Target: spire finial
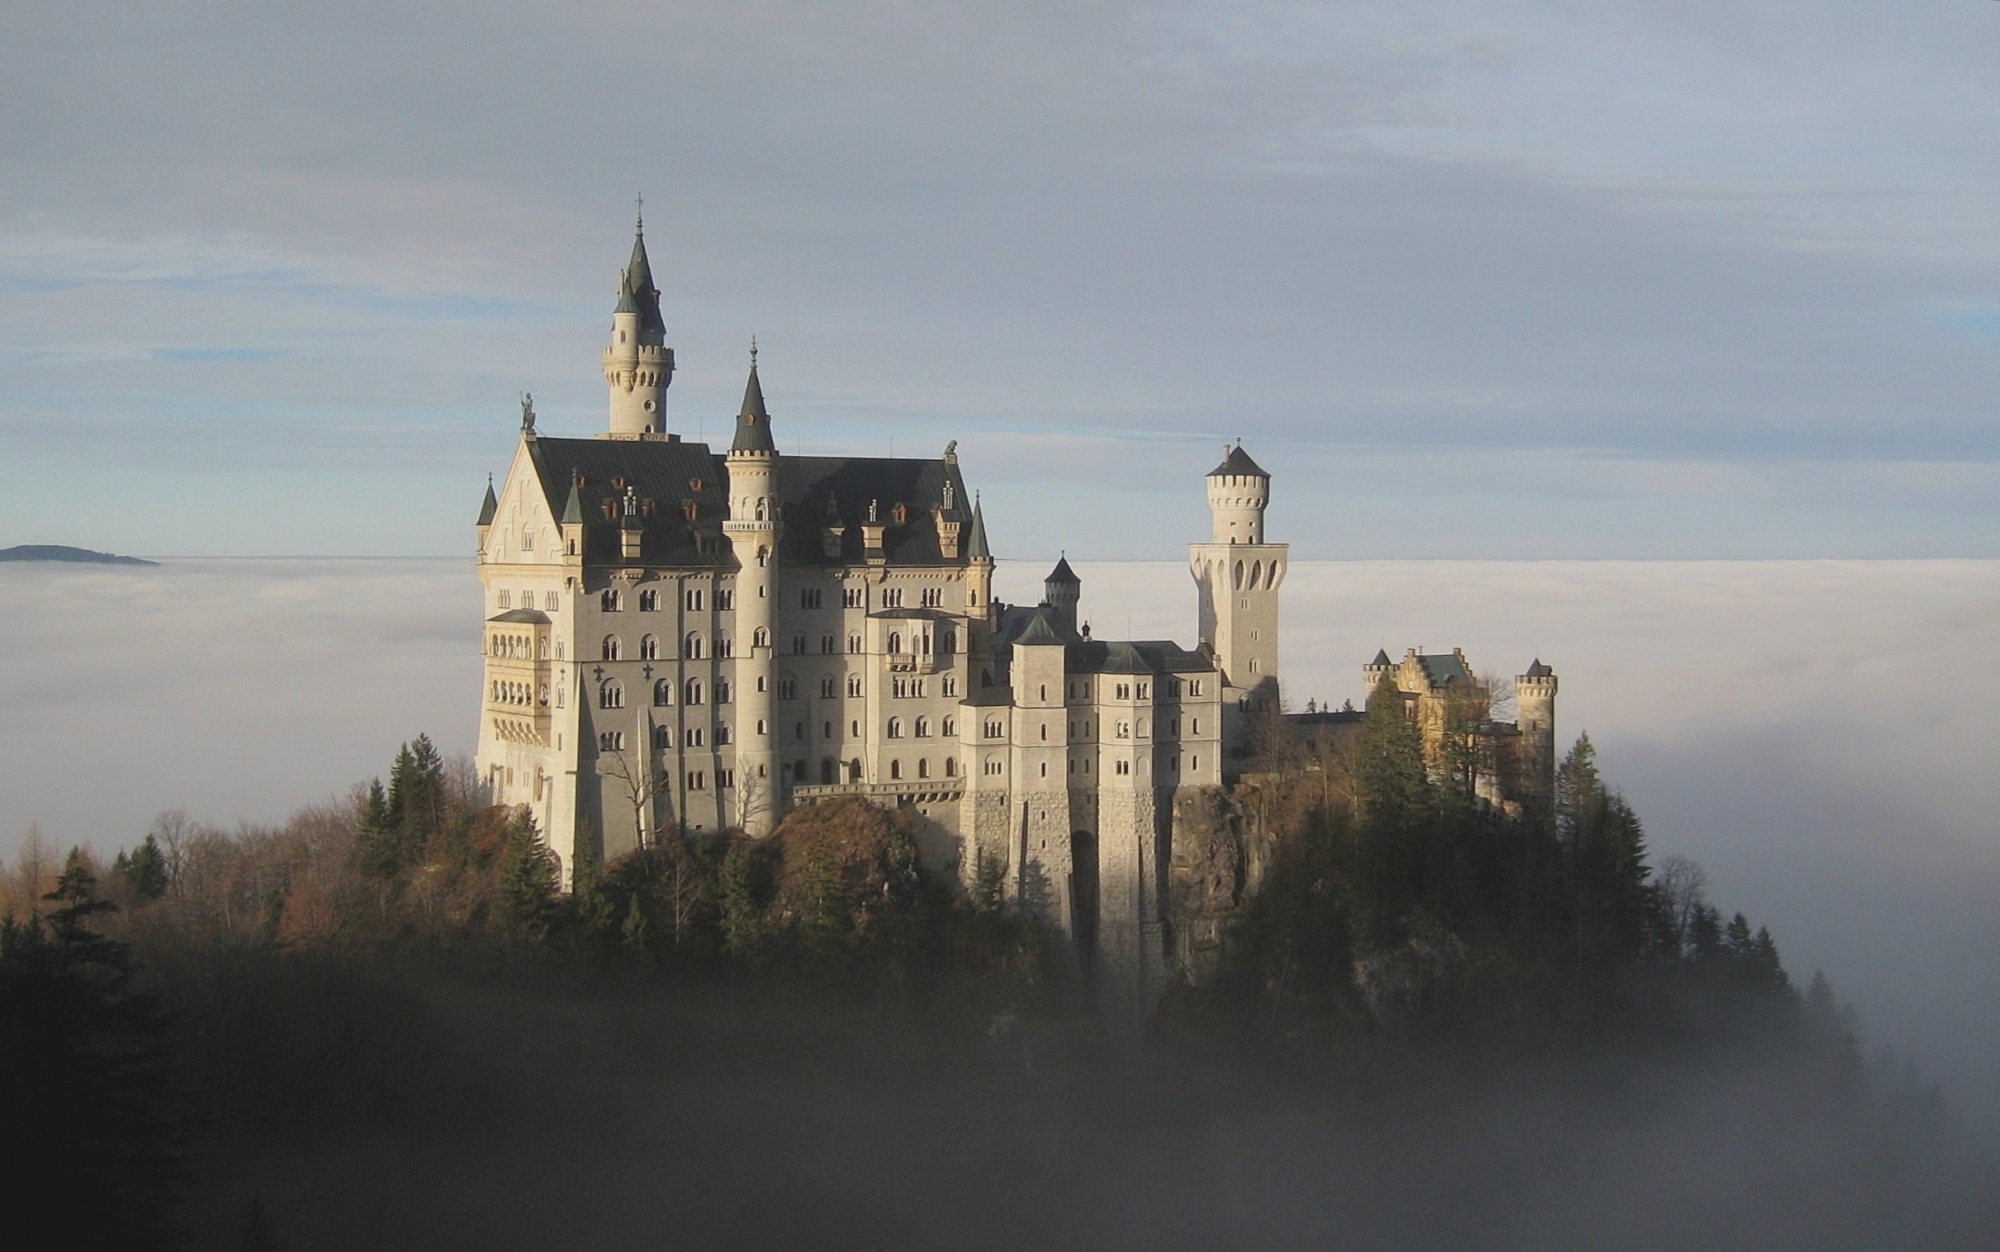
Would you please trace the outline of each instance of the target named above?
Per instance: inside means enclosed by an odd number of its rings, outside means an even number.
[[[637,206],[635,232],[643,235],[643,192],[638,192],[635,197]]]
[[[749,353],[752,371],[757,367],[758,348],[755,333],[751,336]]]

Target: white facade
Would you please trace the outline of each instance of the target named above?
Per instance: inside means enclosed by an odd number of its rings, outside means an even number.
[[[1164,983],[1164,888],[1177,795],[1222,784],[1241,705],[1276,680],[1278,601],[1287,548],[1262,542],[1270,479],[1238,447],[1208,479],[1214,534],[1190,556],[1199,590],[1200,645],[1094,640],[1076,623],[1080,586],[1063,562],[1041,607],[995,604],[983,514],[968,498],[954,446],[931,459],[789,458],[777,445],[754,360],[731,450],[720,452],[670,434],[659,407],[671,369],[642,240],[623,278],[605,359],[610,405],[606,431],[589,439],[544,437],[527,407],[513,462],[481,511],[477,555],[485,599],[485,700],[476,761],[495,803],[528,806],[567,872],[581,839],[599,840],[607,860],[675,833],[769,832],[791,807],[836,794],[860,794],[920,816],[925,865],[970,881],[982,857],[1004,867],[1009,898],[1048,917],[1069,940],[1109,1013],[1141,1012]]]

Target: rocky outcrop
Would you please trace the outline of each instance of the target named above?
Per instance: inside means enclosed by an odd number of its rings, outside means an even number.
[[[1260,884],[1270,857],[1270,837],[1239,787],[1237,795],[1218,787],[1186,791],[1176,799],[1173,823],[1172,855],[1168,870],[1168,915],[1173,960],[1179,976],[1197,987],[1212,978],[1227,955],[1232,931]]]

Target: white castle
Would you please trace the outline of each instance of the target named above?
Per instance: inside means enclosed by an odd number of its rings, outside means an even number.
[[[761,837],[793,806],[853,794],[919,817],[926,868],[970,882],[981,860],[1003,868],[1008,899],[1043,916],[1064,937],[1107,1013],[1142,1013],[1167,978],[1166,896],[1177,800],[1236,781],[1252,716],[1277,693],[1280,590],[1288,568],[1288,545],[1265,542],[1271,477],[1238,445],[1206,476],[1212,535],[1190,548],[1200,630],[1197,643],[1096,640],[1078,620],[1080,582],[1064,560],[1049,574],[1042,605],[1010,607],[991,598],[994,560],[980,503],[967,489],[953,443],[934,459],[805,457],[780,452],[752,353],[731,447],[721,454],[666,430],[662,402],[675,368],[641,231],[621,280],[603,367],[610,397],[608,431],[586,439],[541,435],[527,401],[515,457],[497,491],[490,484],[477,526],[487,686],[476,763],[495,803],[527,806],[567,871],[580,838],[599,839],[606,859],[678,834],[736,829]]]

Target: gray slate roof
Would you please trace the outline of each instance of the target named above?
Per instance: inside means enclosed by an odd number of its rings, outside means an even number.
[[[1441,686],[1455,681],[1469,684],[1473,682],[1473,678],[1456,654],[1428,654],[1417,657],[1430,683]]]
[[[755,362],[751,366],[731,448],[732,452],[772,452],[776,450],[771,433],[770,418],[766,407]]]
[[[547,501],[574,504],[563,520],[586,525],[585,555],[590,564],[620,562],[619,516],[626,485],[633,487],[642,503],[641,560],[649,564],[734,568],[735,561],[720,533],[729,511],[726,458],[705,444],[662,440],[610,440],[541,437],[529,442],[529,454]],[[866,557],[860,525],[873,501],[886,528],[884,549],[889,565],[963,564],[967,558],[944,559],[932,510],[941,510],[947,483],[956,502],[967,495],[958,467],[939,459],[807,457],[785,456],[777,460],[777,489],[785,528],[780,541],[781,560],[792,565],[860,564]],[[840,555],[828,558],[820,534],[830,515],[844,530]],[[905,505],[905,522],[894,522],[894,505]],[[962,511],[955,507],[943,516],[963,521]]]
[[[1259,466],[1243,449],[1240,443],[1230,450],[1223,461],[1214,469],[1206,477],[1246,476],[1267,478],[1271,476]]]

